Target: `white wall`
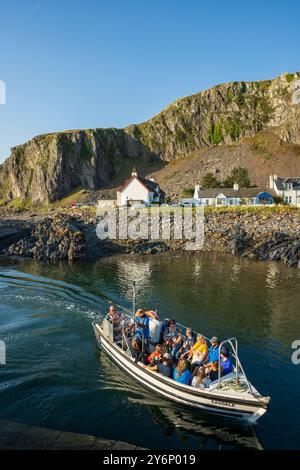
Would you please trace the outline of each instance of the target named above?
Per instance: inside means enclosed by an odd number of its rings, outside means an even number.
[[[144,201],[146,205],[147,204],[150,204],[152,200],[153,194],[146,189],[143,184],[140,183],[138,179],[134,178],[130,182],[123,192],[121,192],[120,199],[120,204],[122,205],[126,205],[127,201],[133,200]]]
[[[276,186],[275,187],[275,188],[277,195],[281,197],[285,200],[287,199],[285,198],[291,198],[291,202],[289,202],[289,204],[296,205],[300,205],[298,196],[300,196],[300,191],[296,190],[278,190]]]

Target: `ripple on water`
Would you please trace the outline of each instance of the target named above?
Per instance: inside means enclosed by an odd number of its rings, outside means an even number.
[[[274,263],[256,263],[225,256],[191,256],[159,256],[150,258],[116,257],[94,263],[54,266],[32,262],[20,263],[20,270],[5,268],[0,269],[0,338],[5,340],[7,347],[7,365],[0,369],[0,381],[1,417],[73,431],[84,432],[110,438],[130,441],[142,446],[151,441],[155,447],[183,448],[231,446],[254,447],[260,440],[257,435],[231,423],[177,406],[155,396],[132,381],[103,354],[97,351],[90,323],[107,309],[108,300],[130,306],[132,280],[136,279],[138,286],[137,304],[148,308],[160,304],[159,310],[162,316],[174,317],[209,336],[216,334],[222,338],[234,335],[239,339],[241,358],[250,379],[261,392],[272,397],[271,410],[263,417],[258,429],[265,448],[272,448],[275,444],[289,449],[298,446],[297,435],[300,431],[296,418],[300,413],[300,406],[297,398],[300,382],[300,369],[291,364],[291,342],[300,330],[299,305],[300,301],[299,272],[287,269]],[[288,405],[293,402],[293,414]],[[284,398],[288,394],[288,403]]]

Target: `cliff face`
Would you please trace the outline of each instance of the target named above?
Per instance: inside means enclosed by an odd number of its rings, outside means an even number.
[[[151,161],[155,156],[150,150],[146,148],[138,141],[134,140],[122,130],[110,129],[97,129],[50,134],[36,137],[25,144],[13,148],[10,156],[0,168],[0,179],[3,195],[11,199],[17,198],[29,199],[34,203],[47,203],[62,198],[78,188],[88,188],[92,189],[109,184],[132,160],[137,158]]]
[[[266,129],[272,130],[282,141],[300,144],[300,73],[283,75],[273,80],[258,82],[237,82],[219,85],[213,88],[176,101],[150,120],[139,125],[132,125],[122,130],[112,129],[100,129],[73,131],[38,136],[23,145],[13,148],[11,155],[0,167],[0,182],[2,197],[11,199],[16,198],[29,199],[34,203],[45,203],[60,199],[79,187],[92,188],[99,188],[111,183],[114,178],[121,175],[127,176],[129,164],[136,159],[143,162],[156,161],[169,161],[186,156],[200,149],[227,144],[237,144],[245,137],[251,137]]]
[[[300,73],[284,74],[273,80],[254,82],[238,82],[223,84],[191,96],[176,101],[152,119],[138,126],[130,128],[140,138],[143,143],[162,158],[168,161],[179,157],[183,157],[203,147],[225,144],[235,144],[244,137],[250,137],[265,129],[273,128],[280,138],[287,142],[300,143]]]

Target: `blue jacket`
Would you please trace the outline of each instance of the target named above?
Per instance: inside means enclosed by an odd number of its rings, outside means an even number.
[[[218,361],[219,357],[219,346],[213,347],[212,345],[209,349],[208,358],[209,358],[209,362],[213,362]]]
[[[178,372],[176,368],[173,373],[173,379],[177,382],[188,385],[190,384],[192,376],[191,372],[187,369],[178,377],[177,376]]]

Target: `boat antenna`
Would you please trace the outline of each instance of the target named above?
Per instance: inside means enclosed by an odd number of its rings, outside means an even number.
[[[133,317],[134,317],[136,309],[136,283],[137,282],[133,281],[133,286],[132,284],[133,290],[132,307],[133,313]]]

